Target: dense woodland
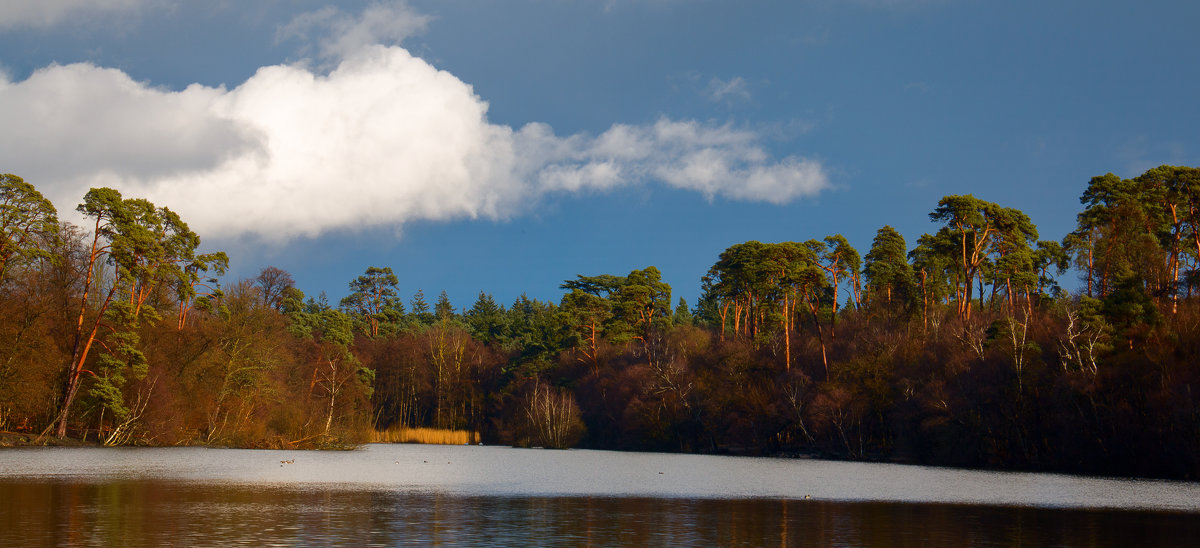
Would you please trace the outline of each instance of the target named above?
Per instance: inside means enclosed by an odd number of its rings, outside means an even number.
[[[558,303],[522,297],[505,306],[483,292],[471,305],[456,309],[446,294],[403,296],[391,268],[374,266],[349,284],[349,296],[337,303],[303,295],[287,272],[269,266],[253,279],[222,280],[229,261],[223,253],[198,253],[200,238],[167,208],[102,187],[88,192],[77,209],[89,220],[82,227],[60,221],[52,204],[15,174],[0,177],[0,430],[42,440],[84,439],[106,444],[200,444],[253,447],[334,447],[360,444],[373,429],[424,427],[477,431],[481,442],[541,446],[818,456],[952,465],[1198,479],[1200,473],[1200,318],[1200,168],[1161,166],[1131,180],[1109,174],[1092,178],[1082,194],[1076,229],[1060,241],[1042,239],[1027,214],[968,195],[945,196],[928,213],[935,230],[911,243],[884,225],[864,255],[838,234],[794,242],[737,244],[715,254],[699,303],[675,302],[655,266],[623,274],[588,273],[563,282]],[[1079,276],[1076,293],[1062,291],[1058,279]]]

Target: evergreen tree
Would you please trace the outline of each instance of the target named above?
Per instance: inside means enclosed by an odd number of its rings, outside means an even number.
[[[434,324],[436,317],[431,311],[427,303],[422,289],[419,289],[410,300],[410,305],[411,315],[417,325],[423,327],[427,327]]]
[[[0,174],[0,286],[1,288],[10,270],[36,259],[50,257],[48,250],[60,229],[54,205],[31,185],[18,176],[10,174]]]
[[[436,318],[440,321],[448,321],[453,319],[456,315],[455,311],[448,296],[447,292],[444,289],[439,295],[434,308]]]
[[[465,324],[472,337],[486,344],[492,344],[498,342],[503,343],[506,336],[507,326],[505,309],[497,304],[491,295],[481,291],[476,301],[469,310],[464,313]]]
[[[891,226],[886,225],[877,231],[870,250],[865,257],[864,274],[867,284],[868,301],[873,305],[891,308],[895,306],[904,306],[910,300],[914,281],[912,268],[907,259],[907,247],[903,236]]]
[[[339,308],[347,313],[359,325],[360,332],[369,337],[378,337],[381,332],[381,324],[388,327],[384,332],[392,332],[403,315],[403,307],[398,298],[398,278],[389,267],[369,267],[364,274],[348,284],[352,292],[341,301]]]
[[[672,318],[672,324],[676,326],[693,326],[696,322],[695,316],[687,304],[686,300],[682,297],[680,297]]]

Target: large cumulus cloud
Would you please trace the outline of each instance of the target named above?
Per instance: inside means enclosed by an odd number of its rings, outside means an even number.
[[[408,221],[471,218],[499,219],[521,213],[548,194],[606,190],[625,185],[658,183],[699,192],[708,197],[783,203],[820,192],[829,185],[821,164],[801,157],[772,158],[764,149],[761,136],[749,129],[666,118],[645,126],[617,124],[599,134],[557,135],[547,124],[531,123],[518,129],[488,122],[488,104],[465,82],[394,45],[369,44],[379,33],[395,38],[425,24],[408,13],[405,23],[384,24],[382,14],[368,10],[356,23],[335,14],[317,14],[292,25],[289,33],[311,28],[312,21],[328,21],[353,37],[321,41],[323,52],[335,58],[327,72],[299,63],[264,67],[233,90],[195,85],[175,92],[135,81],[119,70],[86,64],[50,65],[17,82],[0,79],[0,166],[38,185],[62,209],[70,209],[90,186],[111,186],[177,210],[203,236],[253,235],[276,241],[333,230],[402,225]]]

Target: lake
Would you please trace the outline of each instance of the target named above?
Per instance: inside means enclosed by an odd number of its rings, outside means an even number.
[[[372,445],[348,452],[272,451],[195,448],[21,448],[0,450],[0,546],[232,546],[474,546],[1179,546],[1200,540],[1200,483],[1079,477],[1053,474],[987,472],[875,463],[573,450],[561,451],[475,446]]]

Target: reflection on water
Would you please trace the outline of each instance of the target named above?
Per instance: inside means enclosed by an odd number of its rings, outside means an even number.
[[[531,546],[1179,546],[1200,538],[1200,484],[1106,479],[1043,474],[1008,474],[880,464],[590,451],[548,451],[482,447],[372,446],[351,453],[217,450],[199,448],[111,449],[36,448],[0,451],[0,546],[227,546],[231,545],[322,546],[486,545]]]
[[[1190,514],[889,503],[850,503],[804,500],[466,496],[345,489],[334,486],[300,489],[184,483],[156,480],[101,482],[2,480],[0,486],[0,545],[7,546],[296,546],[400,546],[409,545],[530,546],[932,546],[1181,546],[1200,535],[1200,520]]]

